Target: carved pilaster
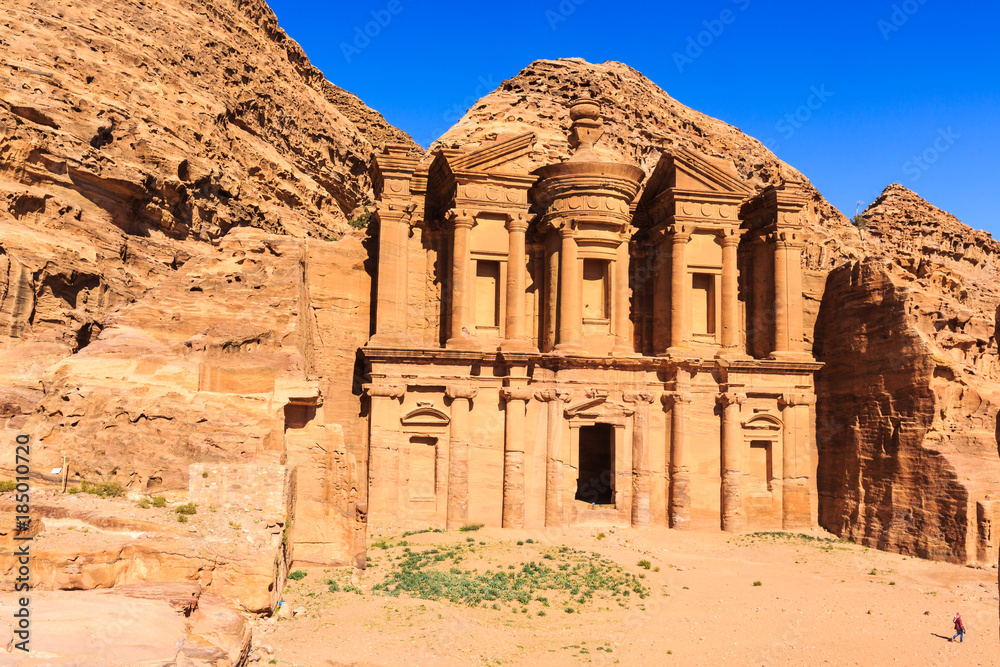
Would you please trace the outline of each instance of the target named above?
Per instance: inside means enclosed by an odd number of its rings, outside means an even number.
[[[649,452],[649,407],[654,399],[654,393],[647,391],[630,391],[624,393],[623,400],[636,406],[633,418],[632,469],[632,482],[633,486],[631,516],[632,526],[645,526],[650,524],[652,515],[650,493],[651,484],[650,477]]]
[[[723,471],[722,484],[722,529],[729,532],[739,532],[746,528],[746,514],[743,506],[742,475],[743,440],[740,419],[740,407],[747,399],[746,394],[736,391],[727,391],[718,395],[717,400],[722,409],[722,467]]]
[[[563,525],[562,487],[563,463],[560,457],[561,436],[564,422],[561,412],[561,404],[568,403],[572,396],[571,391],[555,388],[535,390],[534,399],[547,404],[546,415],[547,422],[546,437],[546,475],[545,498],[545,527],[554,527]]]
[[[505,401],[505,433],[502,526],[506,528],[524,528],[525,479],[524,460],[525,455],[524,428],[526,404],[534,395],[533,388],[525,386],[516,386],[501,388],[501,394]]]
[[[468,507],[469,485],[468,473],[469,461],[469,416],[472,400],[477,394],[478,388],[468,385],[448,385],[445,393],[451,400],[451,417],[450,430],[448,499],[447,516],[447,529],[459,528],[468,522]]]
[[[685,530],[690,527],[691,513],[690,482],[690,468],[687,436],[689,413],[688,407],[694,398],[685,386],[676,391],[664,393],[661,398],[665,407],[671,411],[671,425],[668,448],[670,455],[669,503],[668,514],[671,528]]]

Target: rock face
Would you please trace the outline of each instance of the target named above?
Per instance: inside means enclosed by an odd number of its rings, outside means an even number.
[[[347,220],[372,201],[367,169],[373,149],[389,141],[416,147],[408,137],[354,97],[328,82],[278,26],[272,11],[261,0],[149,4],[136,0],[110,4],[89,0],[68,6],[62,2],[15,0],[6,4],[0,40],[4,54],[0,79],[0,420],[29,413],[39,398],[41,369],[97,339],[108,315],[139,298],[192,257],[211,251],[210,243],[234,227],[255,227],[274,233],[316,237],[339,236]]]
[[[142,665],[228,667],[245,664],[250,648],[251,628],[220,596],[202,591],[198,584],[145,584],[118,588],[113,591],[61,592],[33,593],[31,603],[32,623],[28,654],[13,646],[22,639],[13,635],[9,624],[0,625],[0,660],[6,665],[28,666],[40,665]],[[12,595],[5,595],[0,601],[0,610],[12,617],[18,603]]]
[[[993,335],[996,306],[1000,298],[996,277],[1000,262],[1000,244],[981,231],[977,233],[900,185],[891,185],[864,213],[869,235],[884,255],[839,267],[830,274],[817,327],[816,355],[828,365],[820,372],[818,415],[820,522],[824,527],[844,537],[882,549],[953,562],[993,562],[997,556],[1000,519],[1000,462],[997,456],[996,419],[1000,403],[1000,369]]]

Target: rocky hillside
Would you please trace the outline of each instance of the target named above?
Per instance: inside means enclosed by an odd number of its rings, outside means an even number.
[[[1000,404],[1000,370],[994,332],[996,307],[1000,300],[1000,244],[986,233],[973,230],[900,185],[890,185],[863,214],[867,233],[879,255],[835,269],[830,275],[817,330],[816,355],[827,364],[820,375],[818,412],[820,524],[840,535],[876,547],[924,557],[959,562],[992,561],[998,556],[1000,516],[1000,461],[997,455],[996,420]]]
[[[5,3],[0,33],[0,423],[30,410],[39,398],[41,369],[96,340],[109,315],[139,298],[234,227],[255,227],[270,233],[320,237],[339,236],[351,216],[372,200],[367,169],[373,149],[389,141],[416,144],[357,98],[329,83],[278,25],[275,16],[262,0],[195,2],[126,0],[122,2],[15,0]]]

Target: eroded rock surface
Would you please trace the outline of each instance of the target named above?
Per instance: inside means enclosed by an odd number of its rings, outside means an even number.
[[[273,13],[262,0],[195,3],[129,1],[109,4],[91,0],[70,4],[45,0],[6,2],[0,30],[0,257],[0,418],[4,421],[29,413],[39,398],[41,369],[96,340],[109,314],[138,299],[191,258],[212,251],[210,243],[234,227],[255,227],[274,233],[318,237],[339,236],[349,220],[372,201],[367,169],[373,150],[388,141],[415,146],[411,139],[353,96],[329,83],[278,25]]]
[[[32,594],[30,653],[17,650],[13,644],[21,639],[14,636],[8,623],[0,625],[0,659],[5,665],[30,666],[53,665],[81,666],[138,665],[229,667],[245,664],[250,649],[251,631],[247,622],[218,595],[202,591],[198,584],[153,584],[120,587],[111,591],[37,592]],[[17,607],[16,598],[5,593],[0,599],[0,611],[11,618]]]
[[[818,415],[820,514],[820,524],[837,534],[879,548],[952,562],[993,562],[997,555],[996,528],[1000,523],[1000,459],[997,455],[996,420],[1000,402],[1000,370],[993,332],[1000,291],[995,280],[1000,262],[1000,244],[987,234],[973,230],[900,185],[891,185],[864,213],[869,235],[884,254],[840,267],[830,274],[817,331],[817,357],[828,364],[820,373]]]

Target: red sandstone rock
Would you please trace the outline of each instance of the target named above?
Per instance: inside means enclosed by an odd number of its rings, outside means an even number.
[[[883,549],[954,562],[993,562],[1000,545],[995,535],[1000,519],[1000,464],[996,443],[996,419],[1000,404],[1000,368],[993,334],[995,306],[1000,299],[996,278],[1000,263],[1000,244],[983,232],[976,232],[900,185],[892,185],[863,213],[871,238],[883,241],[882,256],[837,268],[830,275],[817,328],[816,356],[827,363],[819,378],[818,430],[821,525],[839,535]]]

